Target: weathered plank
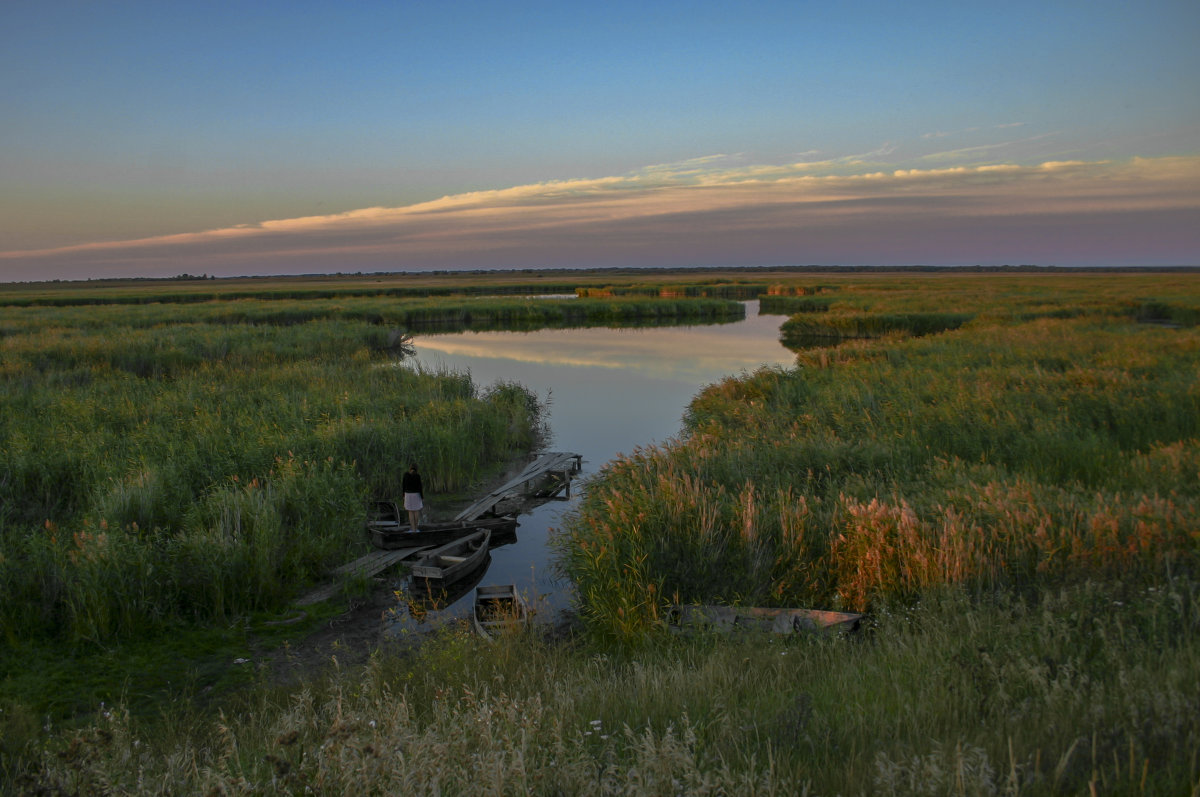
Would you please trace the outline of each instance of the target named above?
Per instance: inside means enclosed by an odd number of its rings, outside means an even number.
[[[454,518],[455,521],[471,521],[493,509],[497,504],[520,496],[528,492],[527,484],[551,476],[556,477],[568,485],[570,478],[580,470],[582,455],[565,452],[549,452],[541,455],[527,466],[520,474],[497,488],[481,499],[465,509]]]
[[[335,579],[302,596],[293,603],[298,606],[312,605],[331,598],[341,591],[344,579],[348,577],[371,577],[426,548],[420,547],[391,550],[377,550],[331,571]]]

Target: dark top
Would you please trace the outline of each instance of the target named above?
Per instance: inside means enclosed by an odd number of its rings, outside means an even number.
[[[423,487],[421,478],[419,473],[410,471],[404,473],[402,480],[402,491],[405,493],[415,493],[419,494],[423,497]]]

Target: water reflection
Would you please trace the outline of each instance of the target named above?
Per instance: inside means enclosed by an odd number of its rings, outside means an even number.
[[[779,328],[786,317],[758,315],[758,301],[749,301],[745,320],[723,324],[681,327],[558,329],[529,332],[471,332],[419,335],[413,340],[416,356],[409,361],[425,368],[444,368],[469,372],[481,388],[501,380],[523,383],[550,404],[551,450],[575,452],[584,456],[582,477],[595,473],[614,456],[676,436],[687,405],[702,387],[734,374],[764,366],[790,366],[796,356],[779,342]],[[520,516],[516,543],[491,551],[492,562],[481,582],[487,584],[515,583],[532,607],[544,618],[569,604],[568,586],[555,580],[547,540],[564,512],[578,501],[578,485],[569,502],[552,502]],[[471,610],[469,593],[443,610],[427,611],[419,625],[441,622],[444,615],[464,615]],[[401,608],[397,622],[407,629],[415,621]]]
[[[470,362],[473,375],[486,368],[485,360],[505,368],[504,363],[532,363],[552,367],[557,366],[599,369],[685,381],[699,386],[763,361],[763,340],[756,327],[760,325],[773,329],[776,339],[779,326],[763,315],[766,324],[753,325],[745,322],[721,325],[659,328],[610,328],[541,330],[532,332],[482,332],[453,336],[432,336],[419,339],[419,347],[424,358]],[[770,357],[769,362],[790,362],[791,356],[783,350],[783,357]]]

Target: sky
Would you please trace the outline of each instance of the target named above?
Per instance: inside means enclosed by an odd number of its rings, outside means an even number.
[[[207,274],[216,276],[541,267],[1028,264],[1083,266],[1200,265],[1200,4],[1192,0],[1042,2],[610,2],[593,4],[507,2],[77,2],[8,0],[0,5],[0,281]]]

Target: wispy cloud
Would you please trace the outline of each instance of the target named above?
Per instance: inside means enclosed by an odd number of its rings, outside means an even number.
[[[1030,144],[1060,135],[1057,131],[1005,141],[930,153],[920,156],[919,161],[939,161],[943,162],[972,160],[977,161],[999,153],[1025,147]]]
[[[949,131],[940,131],[928,132],[921,135],[922,139],[936,139],[991,130],[1000,130],[1025,126],[1025,122],[1012,122],[986,126],[975,126]]]
[[[893,150],[887,145],[861,156],[777,165],[743,163],[745,157],[720,154],[649,167],[625,175],[546,182],[452,195],[403,207],[372,207],[336,214],[276,220],[183,234],[28,251],[0,252],[0,261],[45,274],[44,263],[65,269],[99,267],[122,274],[198,272],[237,267],[241,272],[368,270],[458,266],[573,265],[682,263],[742,255],[746,262],[803,262],[818,242],[822,253],[845,251],[839,262],[864,262],[872,253],[887,252],[887,241],[914,241],[892,256],[903,262],[931,261],[944,243],[930,240],[923,258],[919,235],[961,237],[965,251],[972,235],[995,239],[1001,219],[1015,250],[1034,240],[1013,225],[1016,218],[1043,232],[1054,218],[1100,230],[1113,218],[1126,225],[1149,214],[1193,214],[1200,209],[1200,157],[1182,157],[1112,161],[1062,161],[921,167],[924,157],[908,168],[882,168],[878,160]],[[1174,231],[1173,244],[1200,256],[1197,233]]]

